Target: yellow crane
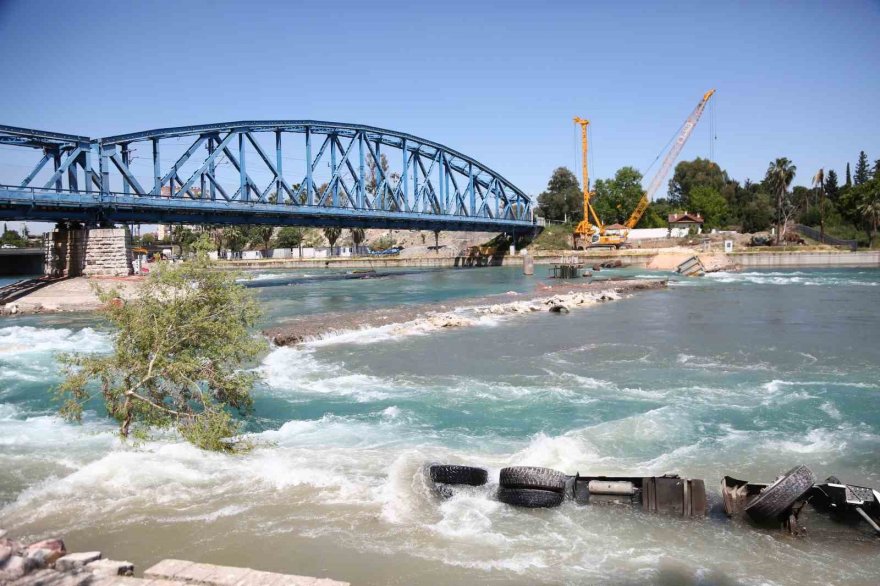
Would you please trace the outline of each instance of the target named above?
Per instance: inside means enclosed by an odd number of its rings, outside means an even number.
[[[615,245],[610,242],[606,242],[605,229],[603,224],[590,203],[592,193],[590,189],[587,158],[588,150],[588,135],[587,128],[590,122],[579,117],[574,117],[574,123],[581,125],[582,143],[582,170],[583,204],[584,216],[575,229],[575,248],[586,248],[589,244],[578,246],[578,241],[589,243],[593,242],[596,246],[609,245]],[[591,216],[596,225],[594,226],[590,220]]]
[[[590,121],[575,117],[574,123],[581,125],[582,135],[584,202],[584,217],[574,230],[575,249],[584,249],[590,246],[612,246],[619,248],[626,244],[630,230],[635,227],[648,207],[651,200],[665,178],[691,134],[715,90],[711,89],[705,93],[699,103],[686,120],[673,145],[633,212],[624,224],[625,228],[620,233],[606,234],[606,227],[598,216],[590,203],[591,193],[589,189],[587,158],[588,145],[587,138],[587,127]],[[596,225],[590,222],[591,216]]]

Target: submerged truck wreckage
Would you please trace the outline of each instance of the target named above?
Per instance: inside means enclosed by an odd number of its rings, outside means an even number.
[[[707,517],[715,510],[723,510],[723,517],[742,518],[762,527],[786,529],[796,535],[805,532],[798,519],[807,503],[818,512],[828,513],[832,520],[850,524],[867,523],[876,536],[880,537],[880,492],[870,488],[845,484],[833,476],[817,485],[813,472],[806,466],[797,466],[770,483],[756,483],[725,476],[721,484],[721,502],[711,507],[703,479],[682,478],[676,474],[642,477],[569,475],[553,469],[527,466],[516,466],[500,469],[495,496],[499,501],[516,507],[537,508],[557,507],[568,499],[579,505],[629,505],[649,512],[688,517]],[[442,498],[451,498],[461,486],[496,488],[489,481],[488,470],[477,467],[434,463],[425,467],[426,475],[434,491]]]

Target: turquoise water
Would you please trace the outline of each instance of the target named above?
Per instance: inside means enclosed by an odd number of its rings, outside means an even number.
[[[297,348],[275,348],[255,367],[264,375],[249,430],[270,445],[244,458],[201,453],[171,438],[134,448],[120,445],[99,412],[91,412],[82,427],[65,424],[54,417],[47,389],[58,380],[52,354],[59,351],[105,351],[110,341],[102,325],[89,316],[41,316],[5,320],[0,333],[0,527],[35,537],[58,531],[84,548],[100,548],[143,566],[163,557],[183,557],[334,577],[360,584],[411,583],[524,583],[876,584],[880,573],[877,544],[857,541],[865,532],[843,531],[823,538],[821,519],[814,535],[798,540],[713,517],[706,520],[673,519],[613,508],[574,506],[537,512],[512,509],[493,500],[490,487],[465,491],[447,501],[438,501],[426,487],[420,466],[431,460],[488,466],[491,477],[504,465],[531,464],[590,474],[680,474],[704,479],[713,495],[723,474],[765,482],[798,463],[808,464],[821,479],[833,473],[853,483],[880,487],[880,269],[847,270],[754,271],[672,282],[669,288],[558,315],[546,313],[482,319],[475,327],[428,332],[385,328],[338,334]],[[292,284],[258,289],[269,324],[296,315],[421,302],[453,307],[455,299],[487,294],[532,291],[536,280],[506,268],[398,273],[374,280],[325,280],[326,272],[279,271],[255,275],[256,279],[290,279]],[[649,275],[641,270],[601,272],[601,276]]]

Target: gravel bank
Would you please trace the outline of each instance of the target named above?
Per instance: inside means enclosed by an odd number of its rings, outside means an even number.
[[[429,304],[392,307],[344,314],[330,313],[296,317],[276,326],[265,329],[263,333],[277,346],[286,346],[316,339],[331,333],[377,327],[394,326],[402,331],[411,330],[423,331],[451,327],[460,327],[471,325],[479,315],[492,314],[499,315],[527,313],[540,310],[547,310],[551,306],[578,307],[617,298],[624,294],[636,291],[667,287],[666,279],[597,280],[587,282],[566,282],[547,286],[541,284],[533,293],[512,293],[459,300],[445,304]]]

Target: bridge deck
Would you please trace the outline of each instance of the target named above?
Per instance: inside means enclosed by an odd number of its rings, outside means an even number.
[[[112,222],[210,224],[267,224],[279,226],[327,226],[458,231],[508,231],[532,229],[533,225],[530,221],[395,211],[385,211],[317,206],[197,199],[73,192],[0,186],[0,219],[7,220],[77,221],[90,222],[97,216]]]

